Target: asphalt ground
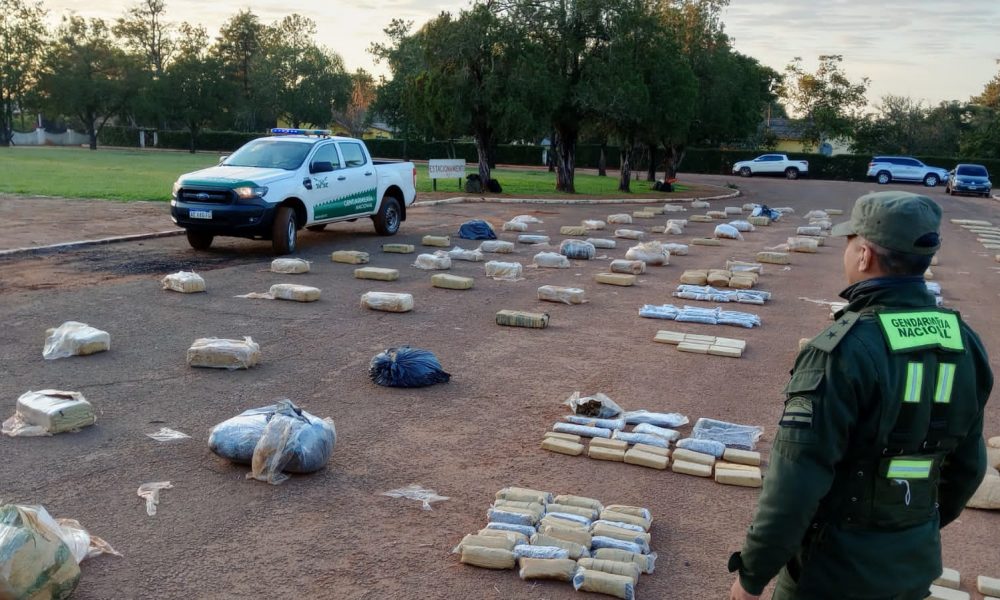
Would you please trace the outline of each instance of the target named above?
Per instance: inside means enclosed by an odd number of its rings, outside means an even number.
[[[815,335],[828,325],[828,307],[799,298],[833,301],[843,287],[842,240],[832,240],[815,255],[795,254],[790,269],[768,265],[758,287],[775,295],[766,306],[730,305],[725,308],[759,313],[764,325],[756,330],[640,319],[642,304],[683,303],[669,296],[686,268],[722,268],[728,258],[751,259],[758,250],[784,242],[812,208],[849,208],[873,184],[705,177],[702,182],[739,184],[744,197],[712,203],[712,210],[752,202],[795,207],[796,214],[721,247],[691,247],[691,254],[650,269],[631,289],[599,285],[592,278],[630,246],[624,240],[602,260],[576,262],[567,270],[525,269],[524,282],[498,282],[484,278],[482,263],[454,263],[451,273],[476,277],[475,289],[459,292],[430,288],[430,273],[410,267],[416,255],[383,254],[369,222],[337,225],[322,233],[303,232],[298,256],[313,261],[310,274],[292,276],[269,273],[269,243],[220,239],[208,253],[193,252],[182,236],[0,259],[0,416],[12,415],[16,398],[27,390],[50,388],[80,391],[96,406],[98,423],[80,432],[44,438],[0,438],[0,499],[44,506],[55,516],[77,519],[125,555],[87,560],[75,598],[578,598],[569,584],[522,582],[514,572],[484,570],[460,565],[450,549],[464,536],[484,526],[492,495],[503,486],[518,485],[648,507],[653,512],[652,545],[659,556],[656,572],[641,579],[636,594],[651,598],[723,598],[732,580],[725,567],[729,553],[739,548],[759,491],[718,485],[710,480],[541,451],[538,446],[544,432],[567,411],[562,402],[575,391],[606,393],[627,409],[645,408],[761,425],[766,429],[760,447],[766,459],[782,407],[782,390],[800,338]],[[279,398],[289,398],[315,415],[336,420],[338,443],[327,469],[274,486],[244,479],[248,468],[229,464],[207,450],[208,431],[216,423]],[[947,222],[937,275],[946,299],[982,336],[1000,370],[1000,267],[969,233]],[[545,222],[530,228],[558,239],[558,227],[633,209],[627,206],[581,206],[462,204],[413,209],[394,242],[417,244],[423,234],[456,234],[460,222],[483,217],[498,225],[516,214],[534,214]],[[996,541],[1000,514],[969,510],[943,532],[945,564],[962,572],[964,590],[973,591],[976,574],[1000,575]],[[451,383],[422,389],[388,389],[370,383],[366,367],[377,351],[405,344],[431,349],[453,376]],[[230,372],[189,368],[184,353],[196,337],[245,337],[261,343],[263,364],[248,371]],[[111,333],[111,352],[46,362],[40,355],[46,329],[69,320],[83,321]],[[747,339],[748,348],[742,359],[685,354],[651,340],[662,329]],[[352,266],[329,262],[329,253],[344,248],[371,252],[371,265],[400,269],[400,280],[387,283],[354,280]],[[929,191],[951,217],[1000,221],[1000,204],[993,200],[946,197],[940,188]],[[282,281],[321,287],[322,300],[309,304],[234,298]],[[370,290],[411,292],[417,307],[409,314],[374,313],[358,306],[361,294]],[[548,330],[498,328],[493,317],[499,309],[545,311],[552,317]],[[183,295],[160,290],[163,274],[192,268],[206,277],[208,294]],[[536,301],[535,289],[541,284],[583,286],[590,302],[569,307]],[[416,502],[379,495],[414,482],[450,498],[427,512]],[[157,516],[149,517],[135,490],[144,482],[170,480],[175,488],[163,491]],[[684,236],[651,236],[672,243],[710,235],[715,224],[690,223]],[[190,440],[162,444],[145,436],[165,426],[191,434]],[[1000,435],[1000,412],[995,401],[987,408],[986,435]],[[520,245],[516,254],[489,257],[529,264],[537,249]],[[636,222],[632,229],[664,223],[666,217]],[[465,248],[479,243],[452,239]]]

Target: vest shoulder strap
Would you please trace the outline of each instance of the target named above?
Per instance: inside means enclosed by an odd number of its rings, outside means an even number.
[[[834,350],[858,321],[862,315],[857,312],[845,312],[831,325],[810,342],[810,346],[830,354]]]

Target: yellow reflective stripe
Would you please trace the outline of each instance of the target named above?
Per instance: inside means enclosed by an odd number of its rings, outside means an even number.
[[[934,399],[934,403],[950,403],[956,368],[956,365],[952,363],[941,363],[939,366],[937,384]]]
[[[921,395],[923,379],[923,364],[915,362],[908,363],[906,383],[904,389],[903,402],[910,403],[919,403],[921,399]]]
[[[886,477],[890,479],[926,479],[930,476],[933,460],[918,460],[894,459],[890,463]]]

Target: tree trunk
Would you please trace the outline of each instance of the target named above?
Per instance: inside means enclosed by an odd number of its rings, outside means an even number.
[[[92,117],[88,119],[86,124],[89,140],[89,149],[93,151],[97,149],[97,130],[95,124],[96,118]]]
[[[483,191],[487,190],[487,184],[491,177],[489,150],[489,141],[483,139],[478,135],[475,137],[478,162],[478,171]]]
[[[575,175],[575,154],[578,132],[574,129],[568,129],[557,132],[556,143],[556,171],[557,177],[556,190],[566,193],[575,193],[574,179]]]
[[[606,162],[606,153],[607,145],[606,141],[602,141],[600,146],[600,150],[598,166],[598,175],[602,177],[607,177]]]
[[[549,149],[547,155],[547,166],[550,173],[555,171],[556,158],[555,160],[555,146],[556,134],[553,129],[549,138]]]
[[[623,143],[620,150],[621,163],[618,190],[625,192],[631,192],[630,187],[632,168],[633,143]]]
[[[194,155],[196,151],[196,140],[198,129],[198,127],[189,125],[189,152]]]
[[[651,182],[656,181],[656,174],[658,165],[657,148],[657,144],[647,144],[648,154],[648,158],[647,181]]]
[[[686,148],[684,144],[666,144],[665,170],[665,180],[676,178],[677,172],[686,152]]]

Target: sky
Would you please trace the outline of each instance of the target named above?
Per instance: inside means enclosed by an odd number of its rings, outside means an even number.
[[[869,101],[876,105],[884,95],[908,96],[932,105],[944,100],[966,100],[982,91],[983,87],[998,72],[1000,55],[1000,0],[780,0],[732,0],[723,17],[727,33],[735,40],[736,49],[781,72],[794,57],[802,57],[805,69],[814,71],[819,54],[843,54],[842,68],[853,81],[870,78]],[[394,17],[413,21],[418,26],[445,10],[455,12],[469,5],[467,0],[255,0],[166,0],[168,20],[203,24],[214,37],[222,23],[242,8],[250,8],[265,22],[274,22],[295,11],[318,23],[317,41],[339,53],[350,70],[361,68],[380,74],[384,72],[366,51],[370,43],[384,40],[383,29]],[[136,0],[42,0],[54,23],[65,11],[112,20],[120,15]]]

